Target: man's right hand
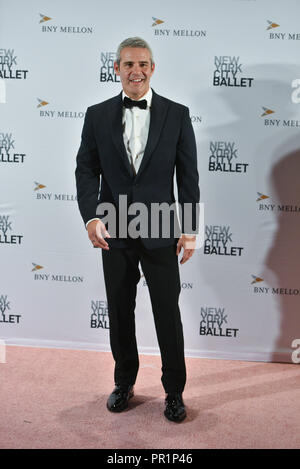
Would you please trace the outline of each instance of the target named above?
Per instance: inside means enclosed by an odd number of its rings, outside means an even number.
[[[89,238],[91,241],[94,247],[101,248],[107,250],[109,250],[109,246],[107,242],[106,242],[104,238],[110,238],[110,236],[104,224],[101,220],[94,220],[89,223],[88,222],[87,229]]]

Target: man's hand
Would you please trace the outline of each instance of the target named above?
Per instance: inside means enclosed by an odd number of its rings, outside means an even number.
[[[176,254],[179,255],[182,247],[184,250],[182,258],[179,264],[183,264],[192,256],[196,246],[196,236],[194,236],[182,235],[180,239],[178,240]]]
[[[99,219],[100,220],[94,220],[89,223],[88,222],[87,229],[89,238],[91,241],[94,247],[99,247],[106,250],[110,250],[108,244],[105,240],[104,238],[110,238],[110,236],[103,222]]]

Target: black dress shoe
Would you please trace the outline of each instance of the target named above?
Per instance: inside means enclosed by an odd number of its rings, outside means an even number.
[[[165,401],[166,408],[165,409],[164,414],[167,419],[174,422],[180,422],[184,420],[186,416],[186,414],[185,407],[183,402],[181,393],[174,393],[172,394],[167,394]]]
[[[120,385],[116,384],[116,386],[112,393],[109,397],[107,403],[107,407],[109,411],[114,412],[120,412],[124,410],[128,407],[128,402],[130,398],[134,395],[133,389],[133,385],[127,386]]]

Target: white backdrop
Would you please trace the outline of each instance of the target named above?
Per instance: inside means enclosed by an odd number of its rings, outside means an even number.
[[[120,93],[120,85],[111,68],[117,46],[124,38],[138,35],[147,40],[153,49],[156,67],[151,86],[157,93],[188,106],[197,139],[200,180],[201,200],[205,205],[205,244],[181,270],[182,291],[180,301],[187,356],[291,362],[293,340],[299,338],[300,273],[299,252],[300,218],[300,71],[300,35],[299,24],[300,4],[298,0],[188,0],[181,2],[154,0],[147,5],[135,0],[128,3],[121,1],[87,0],[83,2],[67,0],[0,0],[0,244],[1,266],[0,297],[0,338],[9,344],[109,350],[109,327],[100,251],[91,247],[77,207],[74,172],[84,115],[87,107]],[[159,353],[147,287],[142,279],[139,284],[136,312],[137,336],[140,353]]]

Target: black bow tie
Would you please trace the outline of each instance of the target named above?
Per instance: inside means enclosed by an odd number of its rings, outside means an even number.
[[[146,99],[138,101],[133,100],[125,96],[123,102],[124,107],[130,109],[135,106],[139,107],[141,109],[146,109],[147,107],[147,101]]]

